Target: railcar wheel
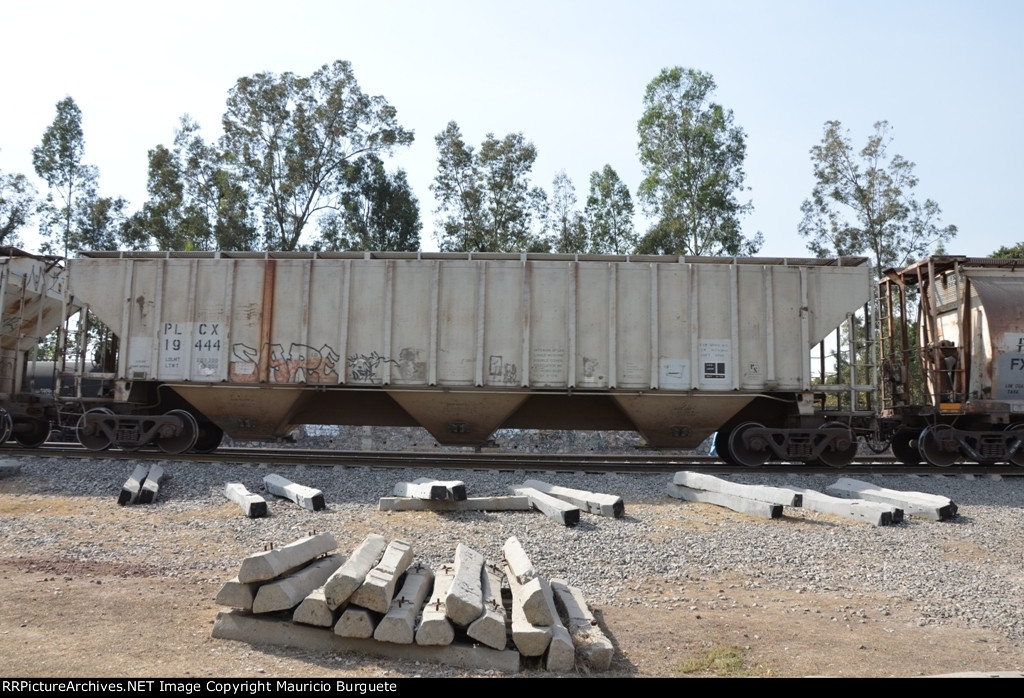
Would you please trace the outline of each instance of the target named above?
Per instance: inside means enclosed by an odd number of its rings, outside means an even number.
[[[15,431],[14,437],[18,444],[26,448],[36,448],[40,446],[48,440],[51,431],[49,420],[44,420],[33,419],[19,422],[19,425],[28,425],[28,428]]]
[[[199,432],[198,424],[192,414],[185,410],[176,409],[167,412],[166,416],[175,416],[181,419],[182,426],[178,434],[157,438],[156,442],[159,448],[166,453],[173,454],[182,453],[192,448],[196,443]]]
[[[849,465],[857,455],[857,445],[856,438],[846,425],[838,422],[828,422],[820,426],[818,431],[843,429],[846,433],[844,437],[839,437],[833,441],[837,448],[824,450],[817,458],[821,463],[830,467],[840,468]]]
[[[224,432],[215,424],[208,422],[199,423],[197,438],[191,450],[196,453],[211,453],[219,447],[223,438]]]
[[[911,429],[899,429],[893,436],[891,440],[891,447],[893,455],[897,460],[906,465],[917,465],[922,461],[921,454],[915,442],[919,437],[918,433]]]
[[[939,467],[947,467],[953,465],[961,457],[955,440],[949,438],[953,429],[949,425],[937,424],[927,427],[918,438],[918,447],[920,454],[927,463]]]
[[[747,422],[739,425],[731,431],[728,441],[728,448],[731,459],[735,464],[751,467],[756,467],[764,464],[772,453],[765,442],[759,438],[755,439],[749,446],[744,443],[743,435],[750,430],[763,428],[761,424],[753,422]]]
[[[91,451],[103,451],[110,448],[111,443],[107,436],[101,431],[97,430],[93,433],[87,433],[85,426],[85,417],[89,414],[94,414],[113,415],[113,412],[107,408],[100,407],[88,411],[80,417],[76,426],[76,432],[79,443],[87,449]]]
[[[9,413],[4,409],[0,407],[0,445],[4,444],[11,438],[13,429],[13,422]]]
[[[736,464],[731,455],[728,444],[731,431],[718,431],[715,436],[714,446],[715,452],[720,460],[728,464],[734,465]]]
[[[1014,465],[1021,467],[1024,467],[1024,442],[1018,448],[1018,450],[1009,458],[1009,462]],[[1006,427],[1006,431],[1013,431],[1024,432],[1024,427],[1024,423],[1010,424]],[[1018,436],[1024,441],[1024,433],[1023,433]]]

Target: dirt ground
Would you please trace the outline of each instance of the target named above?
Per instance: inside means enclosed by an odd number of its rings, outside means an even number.
[[[83,510],[95,517],[112,519],[124,512],[104,501],[11,492],[17,487],[0,481],[0,516],[42,521],[70,545],[41,544],[36,548],[0,555],[0,677],[349,677],[476,676],[477,672],[351,655],[326,655],[211,638],[211,630],[219,608],[213,601],[224,580],[222,573],[198,570],[192,575],[167,576],[160,568],[132,563],[131,540],[165,548],[167,558],[193,550],[201,561],[207,533],[158,535],[156,514],[139,514],[132,535],[99,541],[117,563],[81,562],[73,554],[75,539],[91,534],[75,528]],[[1024,652],[993,632],[945,626],[920,627],[908,603],[897,603],[888,595],[872,599],[751,588],[740,578],[689,579],[683,584],[655,579],[636,579],[619,604],[595,607],[595,614],[617,650],[609,675],[632,677],[736,676],[793,677],[818,675],[868,677],[932,675],[971,670],[994,671],[1024,668]],[[527,669],[518,676],[539,676],[541,672]],[[872,610],[889,608],[887,616]]]

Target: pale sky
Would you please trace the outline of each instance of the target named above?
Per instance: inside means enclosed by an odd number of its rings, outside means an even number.
[[[681,66],[711,73],[717,82],[716,100],[730,110],[747,135],[746,181],[754,211],[742,221],[745,234],[764,233],[763,256],[810,256],[797,232],[801,204],[814,186],[808,150],[820,141],[826,120],[841,120],[859,150],[877,120],[889,120],[895,140],[890,149],[917,164],[918,199],[933,198],[943,209],[943,222],[961,229],[947,252],[980,256],[1024,239],[1017,212],[1024,147],[1021,129],[1024,58],[1024,4],[1014,1],[707,1],[632,0],[628,2],[347,1],[143,2],[3,2],[0,87],[0,170],[33,176],[31,153],[54,118],[56,103],[70,94],[82,110],[87,162],[100,168],[100,194],[127,197],[134,212],[146,201],[147,151],[158,144],[170,145],[180,116],[186,112],[201,123],[207,141],[218,137],[227,94],[238,78],[262,72],[307,74],[338,59],[349,60],[364,92],[385,97],[397,110],[399,122],[416,134],[415,144],[386,163],[404,168],[421,205],[423,249],[435,249],[431,185],[436,169],[435,137],[451,119],[457,121],[468,143],[479,145],[487,133],[522,132],[539,150],[531,182],[550,192],[553,176],[563,168],[572,180],[582,209],[591,172],[610,163],[634,194],[641,179],[636,132],[645,87],[664,67]],[[641,233],[648,223],[637,215]]]

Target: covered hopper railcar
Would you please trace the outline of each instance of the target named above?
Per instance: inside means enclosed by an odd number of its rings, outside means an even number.
[[[655,448],[692,448],[717,431],[723,452],[738,462],[762,462],[772,454],[846,462],[854,455],[848,425],[831,423],[814,407],[810,350],[871,297],[870,270],[863,258],[820,260],[415,253],[198,253],[92,252],[67,262],[73,299],[118,337],[110,402],[85,412],[78,433],[89,448],[133,447],[152,442],[169,451],[215,447],[222,431],[237,439],[280,439],[302,424],[423,426],[442,444],[483,445],[497,428],[637,430]]]

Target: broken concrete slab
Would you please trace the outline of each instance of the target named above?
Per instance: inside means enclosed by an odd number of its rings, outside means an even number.
[[[778,518],[782,516],[783,505],[747,499],[723,493],[692,489],[669,483],[667,487],[667,492],[670,496],[688,501],[710,503],[730,509],[737,512],[768,519]]]
[[[431,511],[444,512],[467,511],[526,511],[532,508],[529,498],[525,496],[471,497],[460,501],[447,500],[422,500],[413,498],[395,497],[383,497],[379,499],[379,511]]]
[[[334,571],[340,567],[345,559],[344,555],[336,553],[322,558],[283,578],[260,586],[253,603],[252,613],[266,613],[294,608],[314,590],[322,586]]]
[[[277,474],[267,474],[263,479],[266,490],[272,494],[291,500],[296,504],[310,511],[319,511],[326,508],[324,496],[320,490],[295,483]]]
[[[456,548],[454,577],[445,597],[446,614],[457,625],[466,627],[483,613],[482,576],[484,561],[483,555],[460,542]]]
[[[319,628],[263,617],[251,616],[235,612],[223,612],[217,615],[213,630],[213,638],[240,641],[255,645],[265,645],[303,649],[309,651],[340,654],[356,652],[373,656],[435,663],[465,668],[515,673],[519,671],[520,654],[513,650],[498,651],[489,648],[452,645],[443,647],[382,643],[372,640],[343,637]]]
[[[368,572],[363,582],[350,598],[351,603],[382,614],[388,611],[398,579],[411,564],[413,555],[410,544],[399,539],[390,543],[376,566]]]
[[[522,486],[532,488],[544,493],[562,500],[588,513],[608,517],[618,518],[624,516],[624,504],[620,496],[597,493],[553,485],[543,481],[530,479],[525,481]]]
[[[337,548],[337,543],[330,533],[321,533],[305,537],[283,547],[260,552],[250,556],[243,560],[238,576],[240,583],[247,583],[271,580],[316,558]]]
[[[527,496],[533,507],[547,516],[569,527],[577,525],[580,517],[580,509],[570,504],[533,488],[517,486],[512,488],[513,494]]]
[[[325,584],[325,597],[329,607],[333,611],[348,601],[351,596],[365,580],[367,574],[380,559],[387,545],[386,539],[378,534],[369,534],[352,553],[350,557],[328,580]]]
[[[258,518],[266,516],[268,512],[268,508],[267,503],[264,498],[256,494],[250,493],[242,483],[233,482],[229,482],[225,484],[224,496],[239,505],[245,515],[250,518]]]
[[[801,507],[801,495],[793,489],[758,485],[747,485],[728,481],[708,474],[685,471],[680,471],[674,474],[672,483],[690,489],[718,492],[736,497],[786,506]]]
[[[566,619],[567,627],[572,637],[577,654],[584,665],[595,671],[606,671],[610,666],[614,653],[614,646],[604,634],[586,603],[581,590],[570,586],[564,580],[552,579],[550,583],[558,609]]]
[[[904,510],[905,514],[938,521],[948,519],[957,515],[958,507],[950,498],[921,492],[893,490],[879,487],[871,483],[850,478],[841,478],[835,483],[827,487],[826,491],[838,497],[854,498],[892,504]]]

